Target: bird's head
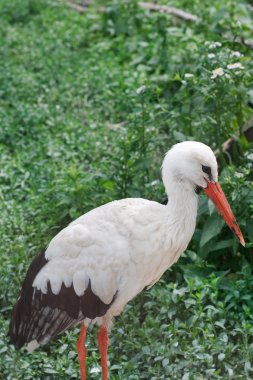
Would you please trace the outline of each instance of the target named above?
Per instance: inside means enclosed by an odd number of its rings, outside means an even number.
[[[168,196],[174,191],[178,191],[178,187],[183,187],[185,191],[195,193],[197,188],[202,188],[215,205],[219,212],[230,228],[236,235],[244,247],[245,245],[244,239],[227,200],[218,181],[218,169],[216,157],[210,147],[202,143],[193,141],[186,141],[175,145],[166,154],[162,167],[163,180]],[[174,186],[176,182],[179,186]]]

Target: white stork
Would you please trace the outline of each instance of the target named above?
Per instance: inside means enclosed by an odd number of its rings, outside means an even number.
[[[101,358],[103,380],[108,380],[107,356],[108,340],[108,330],[114,317],[120,314],[127,303],[146,287],[150,287],[158,281],[167,268],[177,261],[180,255],[186,248],[194,232],[196,220],[198,198],[196,189],[202,188],[211,199],[230,228],[236,234],[242,245],[245,245],[242,234],[223,192],[217,180],[217,163],[214,153],[207,145],[197,142],[183,142],[173,146],[166,155],[162,167],[163,182],[168,196],[168,204],[164,205],[144,199],[132,198],[111,202],[95,209],[78,218],[54,237],[46,250],[40,253],[32,262],[22,286],[21,292],[13,311],[9,329],[10,341],[17,349],[27,344],[30,351],[47,343],[56,336],[72,326],[80,323],[82,327],[77,344],[77,349],[81,376],[81,380],[86,380],[86,371],[85,364],[86,356],[85,339],[88,325],[95,322],[99,324],[98,342]]]

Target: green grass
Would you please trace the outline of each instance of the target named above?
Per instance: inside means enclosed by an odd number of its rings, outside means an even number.
[[[219,155],[222,168],[221,180],[248,242],[252,240],[253,222],[252,147],[241,134],[242,128],[253,117],[249,104],[252,94],[252,51],[238,42],[238,35],[250,40],[252,31],[251,12],[246,1],[174,1],[170,4],[199,15],[199,23],[184,22],[169,15],[147,12],[140,9],[134,0],[125,4],[117,1],[99,2],[108,8],[105,13],[96,12],[97,0],[86,14],[79,14],[60,1],[24,0],[5,2],[0,0],[0,151],[1,157],[0,180],[1,213],[0,226],[1,242],[0,265],[0,377],[7,380],[56,379],[77,379],[79,375],[75,347],[78,331],[74,329],[31,355],[16,351],[8,345],[6,335],[11,310],[32,257],[45,246],[58,231],[79,215],[108,201],[129,196],[139,196],[161,201],[164,195],[160,174],[161,158],[173,143],[186,139],[198,139],[218,149],[229,136],[237,134],[237,143],[229,158],[230,166],[226,165],[226,154]],[[198,226],[189,250],[153,289],[137,297],[117,320],[111,334],[110,363],[112,379],[168,379],[172,380],[233,379],[253,379],[252,276],[252,248],[241,249],[229,230],[218,225],[214,232],[208,226],[218,223],[216,215],[202,196]],[[100,379],[99,360],[94,328],[88,339],[89,352],[88,367],[91,379]],[[211,80],[212,70],[223,66],[224,76]],[[239,61],[245,69],[235,71],[229,70],[226,65]],[[221,47],[211,48],[212,41],[221,42]],[[243,57],[232,56],[234,51],[240,51]],[[136,90],[145,85],[141,94]],[[187,78],[186,72],[194,75]]]

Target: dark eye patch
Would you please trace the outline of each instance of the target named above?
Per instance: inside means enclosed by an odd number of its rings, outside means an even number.
[[[208,166],[202,165],[202,171],[207,174],[210,181],[211,181],[212,177],[211,168]]]
[[[209,175],[211,175],[211,168],[208,166],[202,165],[202,168],[203,172]]]

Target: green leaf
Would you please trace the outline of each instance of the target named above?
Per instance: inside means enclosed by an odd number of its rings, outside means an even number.
[[[51,368],[45,368],[44,371],[45,373],[50,374],[57,374],[58,373],[55,369]]]
[[[213,246],[211,250],[212,252],[215,251],[220,250],[226,248],[232,247],[233,245],[234,239],[228,239],[230,240],[226,240],[218,242]]]
[[[169,359],[165,358],[162,362],[162,364],[164,368],[168,366],[169,362]]]
[[[185,136],[182,132],[176,131],[173,132],[174,137],[176,140],[176,141],[180,142],[185,141],[186,137]]]
[[[224,225],[224,221],[223,220],[219,214],[215,212],[208,218],[204,226],[201,237],[200,242],[200,247],[202,247],[214,237],[218,235]]]

